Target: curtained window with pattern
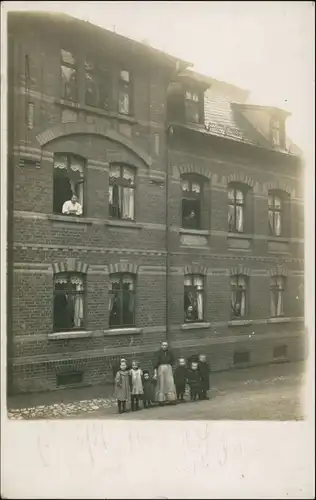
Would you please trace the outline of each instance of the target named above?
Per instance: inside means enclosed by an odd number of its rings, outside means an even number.
[[[83,210],[84,206],[84,189],[85,167],[85,160],[81,157],[75,155],[64,153],[59,153],[54,155],[54,169],[53,192],[53,212],[61,215],[63,204],[67,201],[71,199],[74,194],[76,196]]]
[[[109,303],[109,328],[127,327],[131,327],[135,326],[135,276],[130,274],[117,273],[110,276]]]
[[[184,312],[185,322],[196,322],[204,320],[204,277],[199,275],[186,275],[184,278]]]
[[[241,275],[231,276],[231,312],[232,318],[245,318],[247,315],[247,307],[248,299],[247,295],[248,289],[248,277]]]
[[[53,310],[54,324],[54,332],[77,330],[81,330],[85,328],[84,306],[85,298],[84,275],[77,273],[59,273],[54,276],[54,306]]]
[[[283,276],[276,276],[271,278],[270,288],[271,306],[271,317],[280,317],[284,316],[284,291],[285,281]]]
[[[135,169],[123,165],[114,164],[110,166],[109,183],[109,214],[111,218],[135,221]]]

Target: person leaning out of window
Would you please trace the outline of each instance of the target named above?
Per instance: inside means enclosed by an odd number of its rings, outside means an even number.
[[[66,201],[63,205],[62,209],[62,213],[66,215],[82,215],[82,207],[78,200],[77,196],[74,193],[71,198],[71,200]]]

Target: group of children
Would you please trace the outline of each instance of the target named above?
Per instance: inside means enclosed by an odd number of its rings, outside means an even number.
[[[156,399],[155,394],[155,387],[156,381],[154,377],[151,377],[148,370],[142,370],[137,361],[133,361],[131,367],[128,366],[126,359],[122,358],[120,362],[120,366],[115,376],[115,397],[117,400],[119,414],[126,412],[126,405],[130,400],[132,412],[140,409],[140,402],[141,400],[144,408],[148,408],[154,404]],[[183,402],[187,387],[189,388],[191,401],[206,399],[208,398],[210,367],[206,360],[206,356],[201,354],[197,356],[192,356],[187,363],[184,357],[180,357],[174,372],[174,380],[176,391],[176,396],[179,402]]]

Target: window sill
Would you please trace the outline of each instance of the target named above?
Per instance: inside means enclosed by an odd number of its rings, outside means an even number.
[[[189,323],[189,322],[181,325],[181,330],[186,330],[199,329],[203,329],[211,327],[209,322],[195,322]]]
[[[129,123],[134,124],[138,123],[136,119],[131,115],[119,113],[114,111],[105,110],[96,106],[91,106],[86,104],[82,104],[77,102],[70,101],[63,99],[56,98],[55,103],[68,108],[75,109],[79,111],[84,111],[88,113],[107,117],[111,118],[115,118]]]
[[[195,229],[190,229],[180,228],[179,230],[180,234],[187,234],[196,235],[207,236],[210,234],[209,230]]]
[[[229,327],[230,326],[245,326],[250,325],[252,324],[252,320],[232,320],[228,322]]]
[[[253,236],[252,234],[248,234],[235,232],[228,232],[227,235],[228,238],[234,238],[250,240],[254,237]]]
[[[268,237],[268,241],[275,242],[285,243],[289,243],[290,239],[289,237],[273,236],[269,235]]]
[[[76,216],[62,215],[54,214],[50,214],[47,216],[49,220],[63,222],[87,224],[91,224],[93,223],[91,219],[86,218],[80,215]]]
[[[134,229],[142,229],[143,227],[143,225],[139,223],[133,222],[135,221],[116,220],[112,219],[114,220],[108,220],[106,221],[106,225],[117,227],[131,228]]]
[[[48,335],[48,339],[53,340],[58,340],[76,338],[85,338],[92,337],[93,333],[94,332],[90,331],[81,330],[79,331],[73,331],[59,332],[49,333]]]
[[[137,334],[141,334],[143,330],[142,328],[133,327],[131,328],[116,328],[105,330],[104,329],[104,334],[108,336],[124,335]]]
[[[288,323],[292,322],[292,318],[286,317],[272,317],[267,320],[267,323]]]

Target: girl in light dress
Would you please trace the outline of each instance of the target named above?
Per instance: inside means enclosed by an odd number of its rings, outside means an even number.
[[[133,361],[131,370],[129,371],[131,388],[131,408],[133,412],[139,410],[139,401],[143,394],[144,393],[143,388],[143,380],[142,382],[143,373],[139,366],[139,364],[137,361]]]

